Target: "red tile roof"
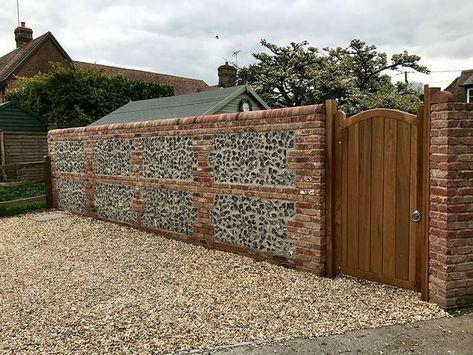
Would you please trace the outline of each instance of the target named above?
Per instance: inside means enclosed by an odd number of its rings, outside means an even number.
[[[454,95],[455,101],[464,102],[466,102],[466,92],[464,88],[462,86],[469,78],[473,76],[473,69],[468,69],[470,70],[463,70],[460,75],[459,77],[458,77],[444,89],[447,91],[449,91]]]
[[[202,80],[176,76],[172,75],[125,68],[110,66],[106,65],[89,63],[78,61],[74,61],[74,65],[77,69],[82,70],[80,69],[86,70],[95,69],[111,75],[122,74],[127,78],[133,80],[141,80],[159,83],[168,83],[174,87],[174,94],[178,95],[191,93],[195,92],[206,91],[214,87],[209,86]]]
[[[113,75],[121,73],[127,78],[133,80],[141,80],[160,83],[168,83],[174,87],[174,94],[178,95],[211,90],[215,88],[208,85],[202,80],[183,77],[140,70],[117,67],[105,65],[89,63],[78,61],[73,61],[54,37],[51,32],[47,32],[16,49],[0,57],[0,85],[10,77],[24,63],[50,38],[62,53],[66,60],[72,64],[78,69],[96,69],[108,74]]]

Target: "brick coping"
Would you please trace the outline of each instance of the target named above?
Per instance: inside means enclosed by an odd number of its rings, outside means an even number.
[[[325,112],[325,104],[312,105],[297,107],[274,109],[247,112],[212,115],[205,115],[177,118],[170,118],[164,119],[112,124],[92,126],[58,129],[52,130],[48,132],[48,136],[51,136],[70,133],[97,132],[111,130],[132,129],[153,127],[162,126],[185,125],[200,123],[209,123],[229,121],[241,121],[255,119],[260,119],[306,115]]]

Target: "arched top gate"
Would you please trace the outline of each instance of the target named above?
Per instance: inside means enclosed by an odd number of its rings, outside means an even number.
[[[333,268],[334,274],[345,274],[368,279],[410,289],[420,289],[422,276],[419,272],[422,244],[422,235],[419,220],[421,205],[421,181],[418,177],[421,170],[422,131],[422,110],[416,115],[392,109],[374,109],[359,113],[347,118],[343,112],[334,113],[333,151],[334,173],[334,211]]]

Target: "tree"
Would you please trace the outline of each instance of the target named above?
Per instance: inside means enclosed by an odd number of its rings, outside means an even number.
[[[272,107],[288,107],[319,103],[331,98],[337,99],[341,108],[348,113],[352,113],[376,106],[395,108],[415,112],[420,102],[415,89],[401,83],[393,84],[386,71],[395,71],[404,68],[409,68],[419,72],[425,73],[429,72],[427,68],[419,64],[420,57],[406,52],[392,55],[389,61],[386,53],[378,52],[374,45],[368,45],[363,41],[356,39],[351,41],[348,47],[327,48],[319,49],[309,46],[308,42],[292,43],[288,46],[283,47],[262,40],[260,44],[270,52],[253,53],[256,63],[239,69],[238,76],[239,84],[250,84]]]
[[[419,98],[423,97],[424,93],[424,85],[422,82],[414,81],[409,81],[409,82],[405,84],[407,85],[408,89],[413,91]]]
[[[84,126],[89,124],[122,106],[131,100],[137,100],[169,96],[173,96],[173,89],[171,85],[129,80],[121,75],[110,76],[96,70],[81,71],[57,65],[53,67],[51,71],[45,74],[41,74],[28,78],[22,78],[18,86],[7,94],[6,99],[13,101],[37,114],[45,119],[51,128],[59,128],[79,126]]]

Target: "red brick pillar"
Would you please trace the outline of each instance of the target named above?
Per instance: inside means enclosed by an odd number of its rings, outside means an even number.
[[[429,268],[429,292],[430,300],[446,308],[453,308],[473,304],[473,104],[453,102],[453,94],[441,90],[432,97],[431,114],[430,178]]]
[[[205,135],[201,137],[193,137],[193,150],[197,156],[197,165],[193,170],[193,176],[195,187],[193,194],[193,203],[197,210],[197,219],[194,224],[194,235],[198,243],[212,247],[213,239],[213,229],[209,219],[209,214],[214,203],[215,194],[212,190],[213,176],[213,172],[211,167],[209,167],[209,154],[213,148],[213,141],[214,137],[211,135]]]

